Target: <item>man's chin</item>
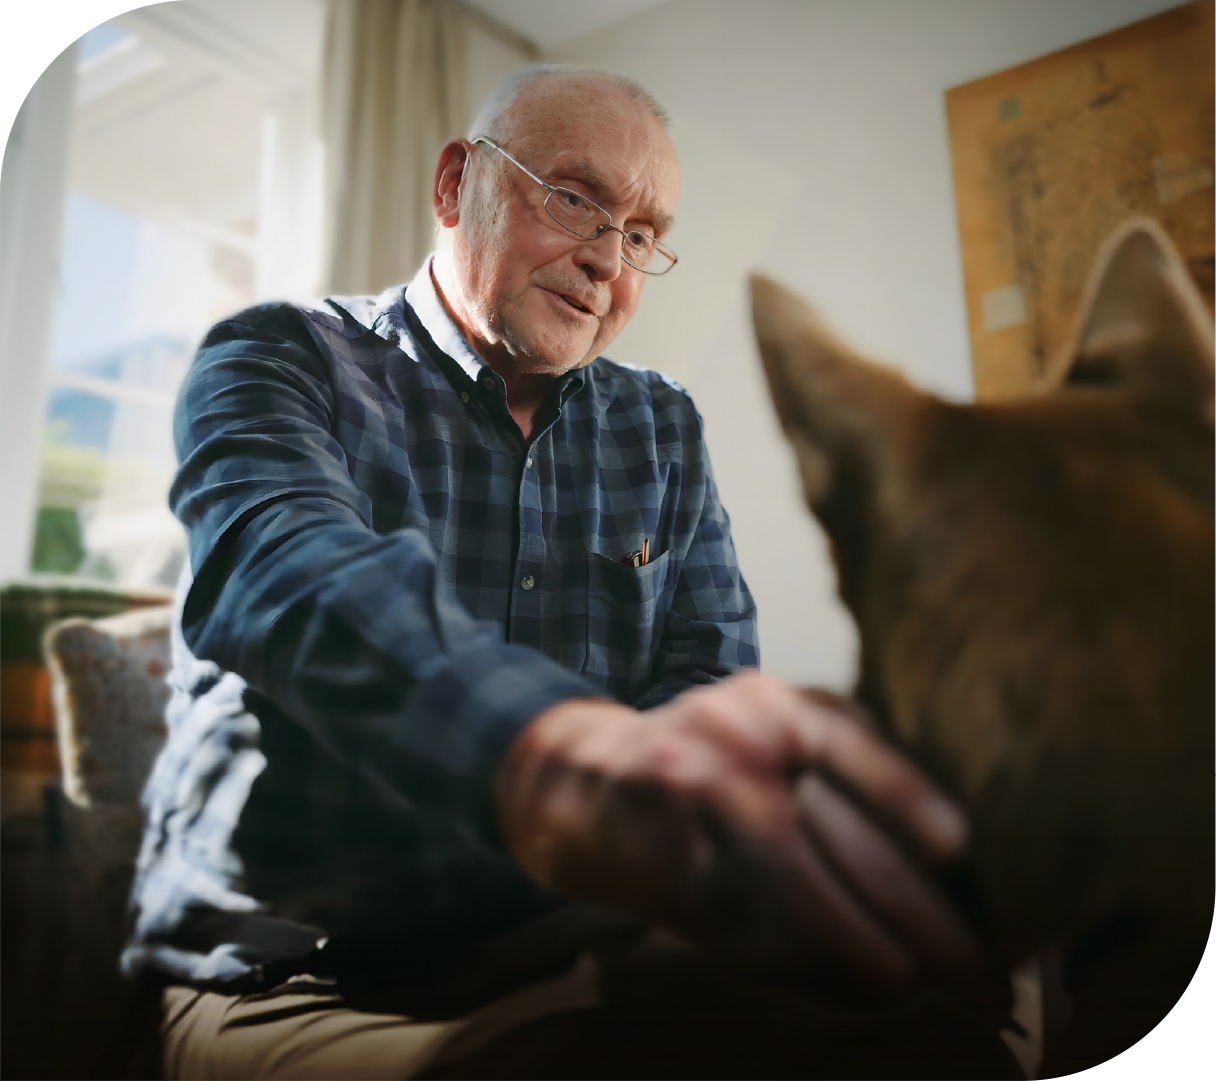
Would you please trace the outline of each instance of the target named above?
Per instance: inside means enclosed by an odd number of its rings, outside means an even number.
[[[533,374],[546,374],[556,377],[587,364],[597,355],[594,339],[587,341],[567,340],[556,342],[551,339],[546,341],[518,341],[516,353],[521,370]]]
[[[515,343],[514,353],[530,372],[556,376],[585,365],[597,355],[603,328],[602,320],[593,316],[576,317],[564,312],[548,290],[533,290],[515,311],[504,312],[503,329],[507,338]]]
[[[529,374],[546,375],[556,378],[576,369],[583,367],[595,358],[593,353],[572,358],[532,358],[528,368]]]

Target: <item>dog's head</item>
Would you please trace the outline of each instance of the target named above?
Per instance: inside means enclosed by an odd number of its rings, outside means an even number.
[[[1179,875],[1180,860],[1153,865],[1152,842],[1175,846],[1180,831],[1210,835],[1212,812],[1213,622],[1213,337],[1207,312],[1166,237],[1151,223],[1137,221],[1114,236],[1100,258],[1079,322],[1076,344],[1049,392],[1018,403],[957,406],[917,390],[895,372],[858,357],[800,300],[763,277],[751,280],[755,327],[778,415],[797,455],[806,498],[831,540],[842,597],[858,623],[863,648],[858,694],[972,815],[984,911],[1011,955],[1088,916],[1134,887],[1117,876]]]

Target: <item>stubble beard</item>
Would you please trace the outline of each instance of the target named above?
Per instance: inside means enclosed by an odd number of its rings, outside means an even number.
[[[476,295],[465,296],[465,306],[487,341],[504,346],[517,365],[518,374],[559,376],[588,363],[594,356],[594,350],[574,357],[553,357],[553,350],[545,347],[543,336],[536,333],[535,319],[515,309],[511,302],[499,303],[486,296],[483,291],[475,291]],[[492,267],[506,246],[501,212],[503,179],[500,172],[483,197],[476,200],[466,213],[466,249],[469,253],[470,278],[484,282],[493,280]]]

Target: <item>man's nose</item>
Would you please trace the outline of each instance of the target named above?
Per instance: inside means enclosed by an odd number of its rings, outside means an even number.
[[[614,280],[621,274],[623,265],[622,254],[622,246],[623,234],[614,228],[608,227],[596,238],[585,240],[574,253],[576,264],[583,268],[591,280],[608,282]]]

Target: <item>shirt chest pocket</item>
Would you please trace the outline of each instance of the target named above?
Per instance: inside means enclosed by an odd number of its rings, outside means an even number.
[[[582,675],[603,686],[606,693],[624,702],[632,702],[650,686],[650,674],[670,602],[669,573],[672,555],[669,550],[643,567],[630,567],[598,553],[591,553],[588,569],[587,607],[587,651]]]

